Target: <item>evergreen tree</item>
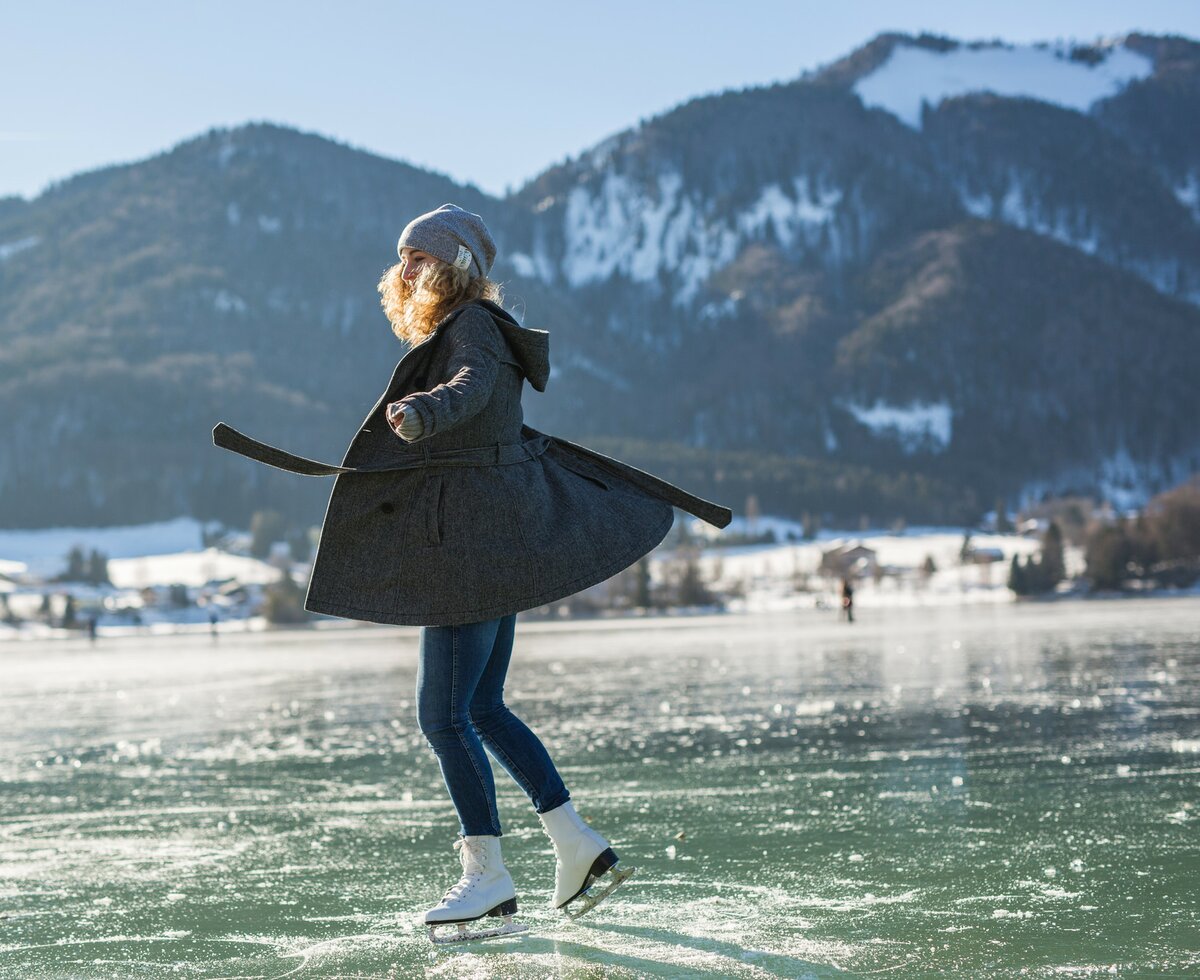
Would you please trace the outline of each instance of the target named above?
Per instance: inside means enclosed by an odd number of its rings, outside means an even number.
[[[292,559],[297,562],[306,562],[310,559],[312,552],[312,543],[308,528],[303,528],[287,534],[286,539]]]
[[[62,581],[86,581],[85,557],[83,549],[78,545],[73,545],[67,553],[67,566],[65,570],[58,578]]]
[[[1020,560],[1018,555],[1014,555],[1011,563],[1008,581],[1008,588],[1012,590],[1018,596],[1027,594],[1027,583],[1024,569],[1021,566]]]
[[[61,626],[65,628],[73,628],[76,624],[76,613],[74,597],[68,593],[65,600]]]
[[[684,551],[679,586],[679,603],[685,606],[709,604],[712,600],[712,596],[703,581],[700,570],[699,557],[699,549],[689,547]]]
[[[996,502],[996,532],[1000,534],[1012,533],[1013,529],[1013,525],[1008,516],[1004,497],[999,497]]]
[[[651,581],[649,561],[649,556],[643,556],[636,564],[635,592],[634,605],[640,608],[649,608],[651,604]]]
[[[1045,592],[1051,590],[1065,578],[1065,566],[1063,548],[1063,537],[1057,522],[1051,521],[1042,539],[1042,553],[1040,563],[1040,585]]]
[[[85,574],[86,581],[96,585],[111,585],[107,567],[107,556],[97,549],[92,549],[87,562]]]
[[[1128,574],[1131,546],[1123,519],[1116,524],[1103,524],[1094,529],[1088,537],[1085,551],[1086,573],[1093,589],[1119,590]]]
[[[254,513],[250,523],[251,542],[250,551],[252,556],[261,559],[265,559],[269,556],[272,544],[282,539],[286,531],[284,516],[275,510],[259,510]]]
[[[299,623],[308,620],[308,614],[303,605],[305,592],[285,570],[277,581],[265,587],[264,592],[263,615],[271,623]]]
[[[1021,575],[1025,591],[1023,594],[1036,594],[1043,591],[1041,567],[1031,554],[1026,559],[1022,567]]]

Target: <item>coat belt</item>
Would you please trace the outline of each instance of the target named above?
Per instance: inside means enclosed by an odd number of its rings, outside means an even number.
[[[369,473],[399,471],[430,466],[476,466],[503,465],[536,458],[545,452],[551,440],[550,436],[541,433],[519,442],[453,450],[431,451],[421,442],[411,451],[375,450],[390,457],[361,466],[340,466],[304,458],[258,441],[221,422],[212,429],[214,445],[286,471],[308,476],[325,476],[352,473]]]

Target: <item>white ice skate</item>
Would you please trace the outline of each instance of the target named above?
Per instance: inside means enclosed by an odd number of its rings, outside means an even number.
[[[617,855],[605,838],[588,826],[576,812],[570,800],[555,809],[539,814],[543,827],[552,840],[556,858],[555,889],[552,905],[561,909],[573,920],[590,911],[635,872],[636,868],[619,868]]]
[[[514,883],[501,858],[499,837],[492,835],[460,836],[454,843],[464,871],[460,880],[448,890],[439,904],[425,913],[424,922],[429,928],[429,937],[432,942],[440,944],[473,939],[484,939],[512,934],[528,929],[527,925],[514,922],[512,917],[517,911]],[[502,925],[490,928],[471,928],[467,924],[486,916],[500,917]],[[455,925],[457,931],[439,935],[438,926]]]

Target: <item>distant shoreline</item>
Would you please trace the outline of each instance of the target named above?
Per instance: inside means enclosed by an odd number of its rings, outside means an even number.
[[[689,607],[638,614],[626,613],[519,619],[521,629],[536,632],[570,631],[588,627],[621,628],[643,625],[666,626],[710,618],[751,618],[792,613],[817,615],[820,621],[837,622],[837,609],[797,604],[789,606],[750,609],[707,607]],[[917,613],[941,610],[1049,605],[1063,603],[1144,600],[1164,601],[1200,598],[1200,586],[1185,589],[1149,589],[1140,591],[1087,593],[1075,592],[1037,596],[1016,596],[1000,601],[989,598],[978,601],[919,603],[889,603],[856,605],[856,612],[877,622],[879,614]],[[339,618],[318,618],[299,623],[270,624],[261,616],[219,621],[215,633],[220,636],[275,635],[284,633],[315,634],[326,632],[395,631],[419,635],[420,626],[384,624]],[[102,628],[97,634],[96,646],[115,640],[212,636],[212,625],[207,623],[152,623],[140,627],[128,626]],[[91,644],[86,630],[65,630],[60,627],[44,627],[34,635],[17,635],[12,631],[0,632],[0,646],[33,643],[68,643],[81,647]],[[852,632],[858,623],[845,623],[845,628]]]

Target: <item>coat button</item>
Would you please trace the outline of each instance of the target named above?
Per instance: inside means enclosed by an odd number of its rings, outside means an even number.
[[[394,505],[390,502],[384,502],[380,504],[380,509],[383,513],[388,514],[392,513],[394,510]]]

